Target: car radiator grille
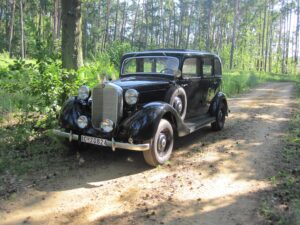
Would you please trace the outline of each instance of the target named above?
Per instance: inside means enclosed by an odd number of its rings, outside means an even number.
[[[100,124],[104,119],[108,119],[112,120],[116,125],[122,116],[123,108],[123,93],[122,88],[112,83],[104,83],[106,84],[101,84],[96,87],[93,89],[92,100],[92,123],[95,129],[96,128],[100,128]]]

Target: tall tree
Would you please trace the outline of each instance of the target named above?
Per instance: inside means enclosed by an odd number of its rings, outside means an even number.
[[[118,25],[117,27],[118,23],[118,19],[119,7],[119,0],[117,0],[116,7],[116,12],[115,21],[114,36],[114,41],[115,41],[117,37]]]
[[[300,22],[300,0],[297,0],[297,8],[296,13],[297,17],[296,30],[296,34],[295,49],[294,58],[296,66],[298,64],[299,48],[299,38]]]
[[[25,57],[25,51],[24,36],[24,26],[23,11],[23,0],[20,0],[20,6],[19,4],[20,10],[20,17],[21,33],[21,58],[24,59]]]
[[[233,67],[234,53],[236,38],[236,33],[238,20],[239,8],[239,0],[235,0],[235,10],[234,21],[232,36],[231,41],[230,58],[230,69],[234,68]]]
[[[15,12],[15,8],[16,4],[15,0],[12,0],[11,5],[11,12],[9,30],[10,30],[9,33],[9,46],[8,48],[10,57],[12,57],[12,44],[14,29],[14,24]]]
[[[62,0],[62,64],[64,68],[77,70],[79,68],[83,65],[82,46],[82,41],[81,18],[81,0]]]

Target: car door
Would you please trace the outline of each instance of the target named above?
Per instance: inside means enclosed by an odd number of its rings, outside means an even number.
[[[201,105],[200,114],[205,114],[209,111],[210,102],[214,95],[215,90],[214,83],[215,85],[214,68],[214,61],[213,57],[209,56],[206,56],[201,58],[201,69],[200,67],[201,75],[200,87],[201,91],[201,101],[200,99]]]
[[[190,118],[198,115],[201,108],[201,103],[200,101],[201,97],[200,84],[201,80],[200,63],[200,59],[197,57],[188,57],[190,58],[185,58],[182,67],[182,78],[179,83],[185,90],[187,97],[187,113],[186,118]]]

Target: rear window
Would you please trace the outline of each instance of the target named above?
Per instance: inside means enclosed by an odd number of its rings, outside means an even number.
[[[213,71],[213,67],[212,60],[211,58],[203,58],[203,76],[211,76]]]
[[[221,63],[220,63],[219,59],[214,59],[214,74],[217,75],[222,75]]]

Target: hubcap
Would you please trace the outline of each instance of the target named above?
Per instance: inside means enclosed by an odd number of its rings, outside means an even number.
[[[175,97],[173,106],[177,111],[180,115],[182,112],[183,106],[182,101],[180,97]]]
[[[165,151],[167,144],[167,138],[165,134],[161,133],[159,136],[158,141],[158,150],[161,152]]]

